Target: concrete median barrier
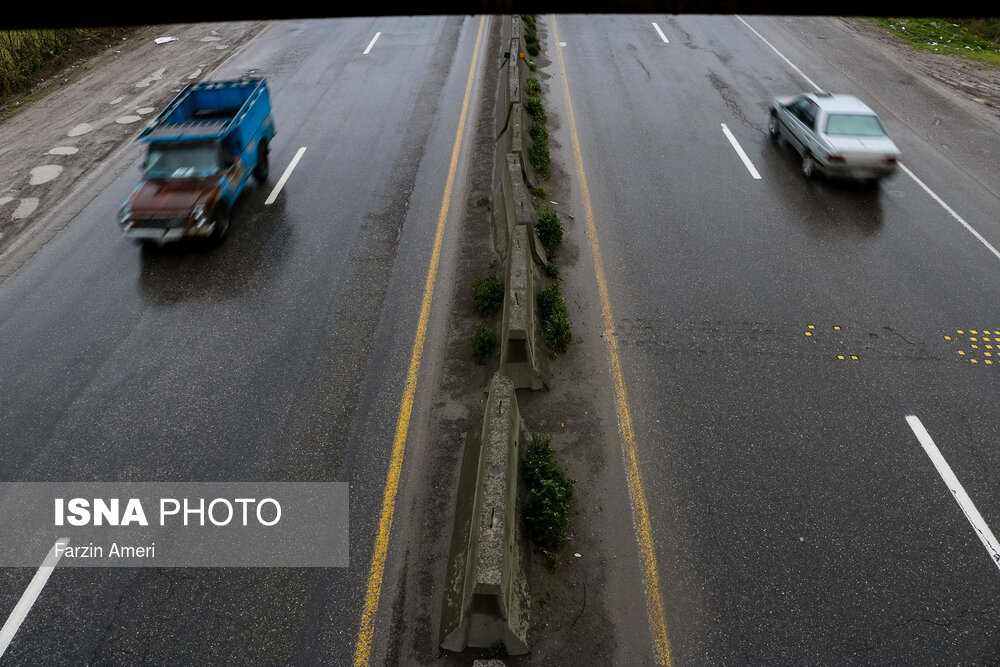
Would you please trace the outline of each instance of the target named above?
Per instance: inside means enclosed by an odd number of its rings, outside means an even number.
[[[528,227],[524,225],[516,225],[511,235],[505,280],[505,298],[501,333],[500,370],[511,379],[515,388],[538,390],[548,388],[548,359],[538,339],[537,314],[535,303],[536,286],[539,281],[531,254]]]
[[[522,447],[530,441],[530,435],[520,416],[513,381],[497,372],[491,379],[482,425],[470,431],[467,438],[459,484],[459,499],[446,580],[447,587],[442,616],[441,647],[458,653],[469,647],[488,648],[501,641],[510,655],[528,653],[527,636],[530,604],[524,568],[527,553],[519,518],[520,486],[519,466]]]

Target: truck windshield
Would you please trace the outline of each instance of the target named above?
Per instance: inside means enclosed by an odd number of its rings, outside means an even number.
[[[175,178],[208,176],[217,173],[220,169],[220,163],[218,146],[214,144],[186,145],[164,145],[160,146],[155,144],[150,146],[145,168],[147,176]]]

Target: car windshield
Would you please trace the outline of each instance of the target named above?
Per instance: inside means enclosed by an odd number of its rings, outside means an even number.
[[[827,120],[825,133],[829,135],[840,135],[870,137],[878,137],[887,136],[877,116],[869,114],[830,114]]]
[[[150,146],[145,168],[146,174],[153,177],[163,177],[176,178],[206,176],[219,172],[220,164],[218,147],[214,144],[178,145],[165,145],[159,146],[154,144]]]

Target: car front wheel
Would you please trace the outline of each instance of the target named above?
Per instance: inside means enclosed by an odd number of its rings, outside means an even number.
[[[768,130],[769,136],[773,139],[777,139],[779,135],[778,123],[777,118],[775,114],[771,114],[769,118],[768,126]]]

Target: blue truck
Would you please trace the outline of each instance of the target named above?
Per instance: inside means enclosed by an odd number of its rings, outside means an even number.
[[[253,173],[258,182],[264,183],[268,176],[268,153],[275,131],[266,79],[207,81],[187,85],[136,139],[148,146],[142,168],[143,178],[120,209],[119,220],[125,236],[141,243],[161,243],[199,237],[221,242],[229,230],[231,210]]]

